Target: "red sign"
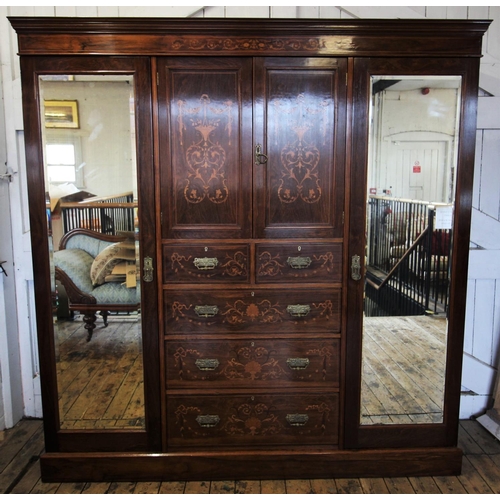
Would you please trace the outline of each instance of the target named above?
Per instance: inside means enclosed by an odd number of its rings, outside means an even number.
[[[418,161],[415,161],[414,165],[413,166],[413,173],[421,173],[421,166]]]

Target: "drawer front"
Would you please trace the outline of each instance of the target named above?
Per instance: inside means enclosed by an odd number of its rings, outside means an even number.
[[[272,384],[327,383],[329,387],[339,387],[339,355],[340,343],[339,339],[327,340],[284,340],[262,339],[257,338],[248,339],[205,341],[201,340],[167,341],[166,346],[167,383],[169,388],[186,387],[206,388],[215,387],[257,387]]]
[[[199,245],[164,245],[163,250],[163,283],[215,283],[219,282],[228,283],[248,283],[250,279],[250,261],[248,245],[233,245],[207,246]]]
[[[232,332],[274,333],[280,331],[288,333],[315,332],[340,332],[341,294],[340,290],[295,290],[261,290],[253,292],[246,290],[222,291],[196,291],[190,292],[169,290],[164,292],[166,334],[189,333],[206,334]]]
[[[310,392],[306,393],[295,393],[256,395],[207,395],[167,396],[168,420],[168,438],[169,448],[182,447],[225,446],[223,447],[290,445],[294,446],[315,444],[334,445],[338,444],[339,400],[337,393],[326,394]]]
[[[342,247],[341,243],[325,244],[309,244],[256,244],[256,282],[261,283],[291,282],[298,283],[340,283],[342,279]]]

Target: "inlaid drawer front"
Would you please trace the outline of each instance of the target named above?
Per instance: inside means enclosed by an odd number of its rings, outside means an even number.
[[[340,343],[338,339],[328,340],[283,340],[261,339],[257,338],[252,339],[205,341],[167,341],[166,346],[167,383],[169,388],[184,386],[197,388],[218,386],[223,387],[256,387],[272,383],[318,383],[327,382],[330,387],[339,385],[339,355]]]
[[[223,245],[219,246],[189,245],[164,245],[163,250],[163,271],[165,283],[184,283],[227,282],[242,283],[249,282],[250,270],[249,245]]]
[[[174,396],[167,396],[168,420],[168,447],[205,446],[274,445],[279,444],[296,446],[313,444],[334,445],[338,443],[338,433],[339,411],[338,394],[309,393],[304,393],[253,395],[228,395],[208,396],[204,395]]]
[[[302,282],[335,283],[342,282],[342,247],[341,243],[325,244],[320,243],[314,244],[256,244],[256,279],[257,283],[287,282],[304,283]]]
[[[195,291],[189,292],[168,290],[164,292],[166,334],[193,332],[199,334],[208,334],[220,332],[245,332],[268,333],[282,331],[287,333],[314,332],[338,332],[340,328],[340,301],[341,294],[340,290],[292,290],[261,290],[253,292],[246,290],[222,291]]]

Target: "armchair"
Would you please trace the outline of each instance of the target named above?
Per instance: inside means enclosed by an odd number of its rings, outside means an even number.
[[[140,309],[140,294],[139,287],[127,288],[123,283],[115,282],[105,282],[102,271],[111,272],[113,262],[121,261],[125,251],[117,245],[125,242],[128,237],[106,235],[85,229],[75,229],[64,235],[60,242],[59,251],[54,253],[55,278],[65,287],[68,298],[70,311],[78,311],[84,316],[85,328],[88,332],[87,341],[91,340],[96,320],[96,313],[100,312],[106,327],[109,312],[134,311]],[[108,253],[112,255],[104,265],[101,261],[97,270],[100,275],[96,278],[96,257]],[[134,250],[130,249],[127,256],[135,256]]]

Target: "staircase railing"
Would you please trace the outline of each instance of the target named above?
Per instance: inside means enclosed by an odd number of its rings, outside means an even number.
[[[443,204],[434,204],[426,202],[371,196],[369,202],[367,259],[367,270],[365,294],[365,315],[371,316],[416,315],[430,313],[446,312],[448,306],[449,272],[452,233],[450,229],[435,229],[436,207],[447,206]]]
[[[115,235],[119,231],[134,231],[134,209],[138,206],[133,197],[131,192],[118,195],[103,197],[95,197],[86,199],[79,202],[69,202],[61,203],[61,213],[64,234],[76,228],[84,228],[96,231],[105,234]]]

